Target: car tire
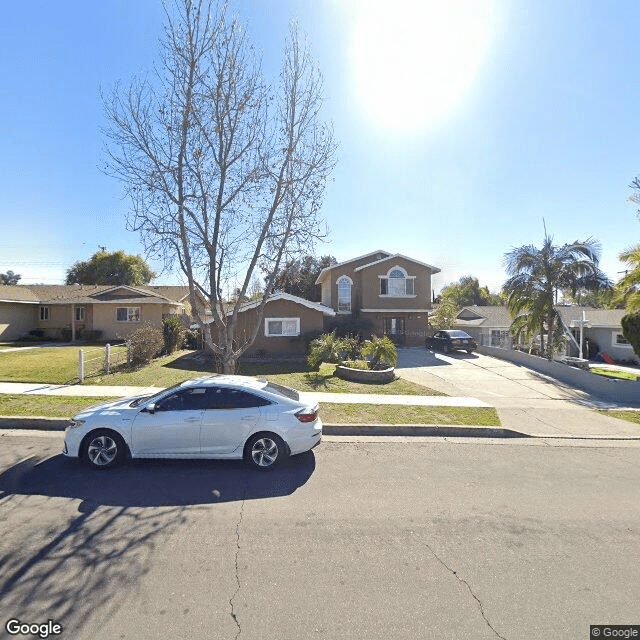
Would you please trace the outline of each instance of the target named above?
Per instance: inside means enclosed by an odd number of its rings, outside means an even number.
[[[84,439],[81,449],[81,457],[88,465],[95,469],[102,470],[108,469],[119,465],[125,457],[125,451],[126,447],[124,442],[120,435],[110,430],[103,429],[92,432]]]
[[[469,355],[473,354],[473,350],[472,349],[468,349],[467,352]]]
[[[245,449],[245,460],[254,468],[261,471],[270,471],[280,464],[288,454],[287,446],[280,437],[272,433],[259,433],[251,437],[247,442]]]
[[[448,344],[444,344],[443,347],[443,351],[445,354],[449,354],[451,350]]]

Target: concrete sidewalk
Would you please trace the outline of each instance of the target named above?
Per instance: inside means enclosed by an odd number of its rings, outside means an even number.
[[[491,407],[488,403],[472,397],[428,396],[333,393],[300,392],[300,399],[305,402],[325,402],[347,404],[386,404],[410,406],[484,407]],[[76,385],[56,385],[21,383],[0,383],[0,394],[25,395],[46,395],[88,397],[126,397],[150,395],[162,391],[164,387],[106,386]]]

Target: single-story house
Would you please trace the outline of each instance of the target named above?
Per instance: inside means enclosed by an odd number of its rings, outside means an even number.
[[[268,298],[265,304],[263,317],[255,340],[243,356],[278,357],[301,357],[306,355],[309,341],[324,331],[325,318],[336,316],[334,310],[320,303],[309,301],[300,297],[285,293],[276,293]],[[239,309],[238,322],[235,333],[236,343],[241,344],[247,341],[256,325],[260,300],[244,303]]]
[[[583,325],[583,344],[585,356],[599,352],[607,354],[616,360],[629,360],[635,357],[632,347],[624,337],[621,325],[621,319],[628,312],[623,309],[610,310],[588,307],[556,305],[556,307],[568,338],[564,355],[575,357],[579,356],[580,334],[580,326]],[[512,319],[506,306],[473,306],[464,307],[458,314],[453,328],[463,330],[477,339],[480,345],[496,346],[510,348],[513,340],[509,332]]]
[[[2,285],[0,289],[0,340],[16,340],[34,330],[42,330],[45,336],[56,340],[66,335],[73,339],[81,338],[83,333],[104,340],[112,340],[125,338],[145,322],[159,327],[166,315],[190,315],[189,294],[188,286],[135,286],[89,285]]]

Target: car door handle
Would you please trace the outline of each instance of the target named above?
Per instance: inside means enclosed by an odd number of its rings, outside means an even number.
[[[183,420],[183,422],[195,423],[200,421],[200,418],[196,418],[195,417],[191,418],[188,418]]]

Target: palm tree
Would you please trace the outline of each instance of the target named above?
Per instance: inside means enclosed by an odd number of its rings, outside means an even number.
[[[617,301],[624,303],[627,310],[631,312],[640,310],[640,244],[624,251],[618,256],[620,260],[626,263],[632,268],[625,272],[624,276],[616,285],[616,289],[618,293]]]
[[[539,332],[541,343],[541,353],[551,358],[564,333],[554,306],[558,290],[569,291],[574,295],[578,289],[592,290],[612,287],[609,279],[598,267],[601,247],[593,238],[559,246],[553,245],[553,238],[545,232],[544,243],[540,249],[532,245],[521,246],[505,254],[505,266],[509,278],[504,285],[504,291],[507,296],[507,305],[513,318],[512,332],[529,336]]]

